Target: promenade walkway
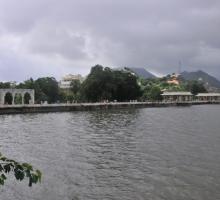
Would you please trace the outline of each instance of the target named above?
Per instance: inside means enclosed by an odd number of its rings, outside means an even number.
[[[174,102],[163,101],[159,102],[120,102],[98,103],[77,103],[55,104],[36,104],[28,105],[30,104],[16,105],[0,105],[0,114],[10,114],[27,113],[60,112],[82,111],[91,110],[110,109],[131,108],[140,108],[155,107],[159,107],[180,106],[188,106],[206,104],[220,104],[220,101],[176,101]]]

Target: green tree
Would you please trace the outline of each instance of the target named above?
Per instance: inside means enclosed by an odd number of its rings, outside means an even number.
[[[63,102],[65,102],[70,99],[70,94],[65,92],[65,91],[60,90],[58,86],[58,83],[55,78],[51,77],[42,77],[35,80],[34,80],[31,78],[17,85],[17,88],[30,89],[34,89],[35,91],[35,99],[36,103],[40,103],[46,101],[48,101],[48,103]],[[71,98],[74,99],[74,97],[72,94],[73,97]],[[77,95],[79,94],[75,95],[75,96],[79,96]]]
[[[206,88],[204,87],[203,83],[201,83],[197,81],[189,81],[186,86],[186,89],[192,93],[193,95],[197,95],[198,93],[202,93],[207,92]]]
[[[115,71],[113,75],[114,75],[114,80],[116,91],[115,89],[116,94],[114,96],[116,100],[121,101],[125,101],[138,99],[141,95],[141,92],[140,87],[137,82],[137,77],[134,75],[128,72],[120,71]]]
[[[11,94],[9,93],[8,92],[5,96],[5,103],[11,105],[13,100],[13,98]]]
[[[48,103],[54,103],[58,101],[59,99],[59,92],[58,83],[55,78],[51,77],[45,77],[41,78],[38,78],[35,82],[35,87],[39,89],[35,91],[36,95],[36,99],[38,102],[43,101],[48,101]]]
[[[76,95],[80,90],[81,84],[79,80],[75,79],[76,80],[72,80],[70,84],[70,87],[72,88],[70,88],[74,95]]]
[[[139,85],[137,83],[137,77],[128,72],[117,70],[113,70],[108,67],[104,67],[100,65],[95,65],[97,66],[92,67],[91,71],[87,78],[83,83],[80,91],[82,96],[85,101],[96,102],[106,100],[116,100],[120,101],[133,100],[138,98],[141,94]]]
[[[11,88],[11,86],[10,82],[0,82],[0,89]]]
[[[143,95],[143,100],[158,101],[162,100],[162,96],[161,95],[162,93],[159,87],[155,86],[151,87],[147,86],[149,87],[145,88]]]
[[[31,187],[33,183],[35,184],[42,181],[41,180],[42,175],[40,171],[33,168],[30,164],[26,163],[20,163],[16,161],[5,157],[0,153],[0,185],[4,185],[5,182],[9,173],[13,173],[13,174],[16,179],[16,180],[21,181],[25,178],[28,178],[29,180],[29,184],[27,184]]]
[[[110,89],[112,81],[113,82],[111,74],[111,72],[109,69],[109,68],[104,69],[101,65],[97,65],[93,67],[92,66],[91,71],[86,80],[83,82],[81,90],[81,94],[84,100],[84,101],[95,102],[101,101],[105,99],[109,99],[110,100],[112,98],[111,88]]]

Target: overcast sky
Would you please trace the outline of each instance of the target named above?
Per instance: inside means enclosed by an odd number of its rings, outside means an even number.
[[[96,64],[101,64],[105,66],[120,67],[124,66],[137,67],[143,67],[152,72],[159,74],[164,74],[178,71],[179,65],[179,61],[181,61],[181,70],[194,71],[200,69],[206,71],[220,79],[220,0],[0,0],[0,81],[16,80],[21,81],[31,77],[36,78],[40,76],[53,76],[59,79],[64,75],[70,73],[80,73],[84,75],[90,72],[90,67]]]

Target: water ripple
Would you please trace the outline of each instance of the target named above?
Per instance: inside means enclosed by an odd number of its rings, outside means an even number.
[[[13,199],[24,200],[36,199],[53,200],[85,200],[89,199],[102,200],[143,200],[147,199],[158,200],[195,200],[220,199],[220,145],[219,123],[220,115],[220,107],[215,105],[198,106],[179,108],[157,108],[82,112],[41,114],[9,115],[0,116],[1,152],[10,157],[23,161],[30,162],[42,170],[44,176],[42,184],[27,189],[27,182],[16,183],[11,176],[4,187],[0,188],[1,200],[9,200]]]

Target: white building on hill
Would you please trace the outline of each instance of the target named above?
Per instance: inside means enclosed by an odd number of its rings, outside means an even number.
[[[74,80],[78,80],[82,83],[84,80],[84,78],[79,74],[75,75],[69,74],[65,76],[64,76],[59,83],[59,87],[62,89],[69,89],[71,86],[71,82]]]

